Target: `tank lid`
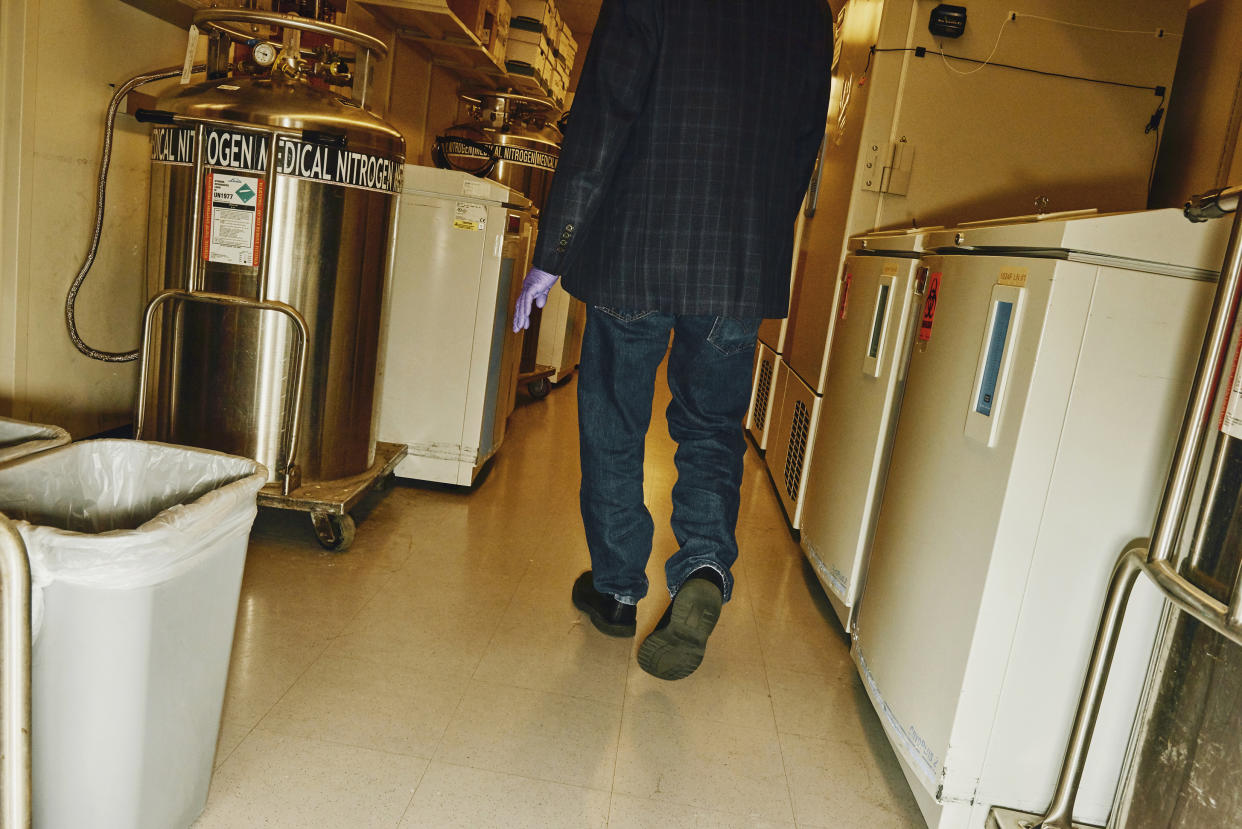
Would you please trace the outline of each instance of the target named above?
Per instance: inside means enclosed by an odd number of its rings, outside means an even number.
[[[241,78],[233,77],[214,80],[179,88],[170,95],[160,99],[157,106],[161,109],[186,118],[229,123],[263,128],[344,134],[353,149],[365,150],[404,160],[405,142],[399,131],[374,113],[332,92],[319,89],[304,81],[267,78]]]

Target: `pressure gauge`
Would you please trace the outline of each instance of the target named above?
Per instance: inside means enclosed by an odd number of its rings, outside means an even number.
[[[252,52],[252,56],[255,62],[259,65],[265,67],[273,65],[277,58],[277,48],[272,44],[264,42],[254,45]]]

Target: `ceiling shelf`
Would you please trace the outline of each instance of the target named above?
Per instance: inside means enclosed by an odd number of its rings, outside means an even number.
[[[507,72],[505,68],[483,45],[477,36],[443,2],[411,0],[356,0],[361,6],[389,23],[400,38],[416,43],[430,54],[434,63],[473,83],[489,88],[507,88],[543,96],[547,94],[533,77]]]

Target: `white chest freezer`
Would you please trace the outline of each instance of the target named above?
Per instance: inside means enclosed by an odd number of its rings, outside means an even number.
[[[958,246],[965,249],[924,257],[933,307],[923,302],[853,647],[855,660],[928,823],[934,829],[981,828],[992,803],[1037,812],[1050,801],[1112,565],[1129,541],[1148,533],[1188,393],[1229,229],[1225,223],[1192,224],[1169,210],[952,231],[929,236],[927,247]],[[1076,819],[1101,824],[1107,815],[1149,655],[1160,604],[1154,589],[1135,592],[1085,773]]]
[[[865,574],[904,385],[904,369],[913,335],[911,324],[926,286],[926,272],[919,260],[926,231],[875,233],[853,239],[843,270],[846,300],[838,310],[834,348],[839,357],[830,368],[822,400],[802,389],[806,402],[820,407],[815,428],[803,497],[786,505],[801,517],[801,544],[846,631],[851,631]]]
[[[386,328],[382,344],[382,387],[379,439],[409,444],[409,453],[394,471],[400,477],[468,486],[501,444],[523,340],[511,332],[510,320],[515,281],[521,281],[523,227],[529,215],[512,202],[522,200],[505,186],[458,171],[406,165],[399,211]]]

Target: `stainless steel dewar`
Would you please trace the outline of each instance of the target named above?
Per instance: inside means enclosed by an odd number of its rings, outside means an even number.
[[[269,71],[226,71],[217,46],[208,81],[181,87],[160,101],[145,119],[153,122],[147,275],[152,297],[171,291],[234,297],[240,302],[165,302],[149,328],[138,417],[141,437],[208,448],[253,458],[264,464],[286,494],[304,481],[346,478],[366,472],[376,459],[376,378],[381,316],[405,152],[401,133],[361,105],[357,79],[350,98],[313,82],[297,39],[286,29],[284,50]],[[355,68],[366,67],[373,44],[361,40]],[[345,66],[332,58],[332,73]]]
[[[513,92],[464,91],[459,95],[464,120],[436,138],[433,153],[437,166],[465,171],[494,180],[525,195],[538,211],[543,206],[556,168],[562,137],[558,122],[562,112],[551,100]]]

